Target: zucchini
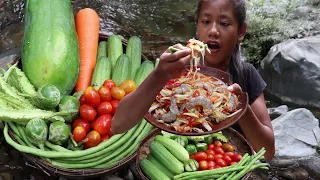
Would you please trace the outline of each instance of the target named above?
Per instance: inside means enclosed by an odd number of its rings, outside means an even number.
[[[150,151],[155,158],[163,165],[169,169],[170,171],[176,175],[176,174],[180,174],[184,172],[184,167],[182,163],[163,146],[163,145],[156,141],[151,141],[149,147]]]
[[[106,56],[102,56],[98,58],[97,61],[93,74],[91,82],[91,86],[95,88],[97,90],[102,86],[105,80],[110,79],[111,75],[111,66],[112,66],[110,61]]]
[[[136,84],[136,86],[139,86],[144,80],[151,72],[154,68],[154,64],[150,60],[147,60],[143,61],[141,65],[138,69],[135,76],[134,81]]]
[[[186,149],[177,142],[176,141],[160,135],[158,135],[155,137],[155,141],[159,142],[161,144],[167,149],[179,160],[183,162],[189,159],[189,155]]]
[[[97,60],[102,56],[106,56],[107,58],[107,42],[105,41],[100,41],[98,45]]]
[[[116,86],[118,86],[124,81],[128,79],[129,71],[129,65],[130,67],[129,61],[129,57],[125,54],[123,54],[119,56],[115,66],[114,66],[112,75],[112,79],[116,84]]]
[[[140,166],[144,174],[151,180],[170,180],[170,178],[159,169],[151,162],[147,159],[142,159],[139,163]]]
[[[118,57],[123,54],[123,49],[122,42],[120,36],[113,34],[111,35],[110,35],[107,41],[107,51],[108,59],[111,61],[112,67],[113,70],[115,66],[117,61]]]
[[[169,178],[173,179],[174,174],[167,169],[169,168],[167,168],[160,163],[152,154],[153,153],[149,153],[147,159],[152,163],[161,171],[166,174]]]
[[[130,67],[128,79],[129,79],[133,80],[137,71],[141,64],[141,54],[142,50],[141,45],[141,41],[139,37],[135,36],[131,36],[128,41],[126,49],[126,55],[128,55],[130,62]]]

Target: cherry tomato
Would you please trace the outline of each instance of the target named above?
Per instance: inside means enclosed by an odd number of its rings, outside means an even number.
[[[91,124],[87,121],[86,121],[81,118],[77,118],[79,119],[74,120],[72,126],[73,130],[74,129],[78,126],[82,126],[86,131],[87,132],[89,132],[91,128]]]
[[[214,146],[218,147],[222,146],[222,143],[219,141],[214,141]]]
[[[231,157],[232,159],[232,161],[237,162],[238,162],[242,159],[242,155],[236,153]]]
[[[226,162],[221,158],[216,160],[216,164],[220,166],[220,167],[224,167],[227,166]]]
[[[133,80],[126,80],[122,82],[119,86],[120,88],[124,90],[126,95],[132,92],[136,89],[136,86]]]
[[[113,135],[112,131],[111,133],[111,128],[110,131],[106,134],[111,138]]]
[[[198,152],[194,154],[194,159],[199,162],[200,161],[208,159],[207,158],[207,154],[204,152]]]
[[[226,152],[233,152],[234,150],[233,144],[232,146],[230,143],[225,143],[222,145],[222,149]]]
[[[94,107],[97,107],[100,103],[100,97],[98,91],[96,91],[92,86],[91,88],[90,86],[86,88],[84,92],[85,100],[86,100],[86,104],[90,105]]]
[[[205,160],[201,160],[199,163],[199,170],[207,170],[208,168],[208,162]]]
[[[198,97],[200,94],[200,93],[197,89],[193,94],[192,96],[194,97]]]
[[[99,144],[100,142],[101,137],[99,133],[95,130],[90,131],[87,135],[86,138],[88,138],[88,140],[85,144],[85,147],[88,148],[93,147]]]
[[[81,117],[85,120],[89,121],[93,121],[95,118],[97,114],[96,110],[91,106],[86,104],[85,104],[81,106],[80,105],[80,109],[79,112]]]
[[[106,80],[105,80],[103,84],[103,86],[108,87],[110,90],[114,87],[116,87],[116,85],[114,81],[110,79]]]
[[[217,146],[214,148],[215,154],[222,154],[223,155],[224,154],[224,150],[220,147]]]
[[[213,154],[207,154],[207,160],[209,161],[213,161],[215,159],[215,155]]]
[[[110,102],[103,102],[97,107],[97,111],[99,115],[110,114],[112,111],[112,106]]]
[[[220,166],[216,164],[215,163],[214,169],[221,168],[221,166]]]
[[[105,141],[109,139],[111,137],[108,135],[103,135],[102,137],[101,135],[100,143]]]
[[[125,91],[119,87],[113,87],[111,90],[111,94],[113,98],[113,99],[120,100],[125,96]]]
[[[215,154],[214,150],[210,149],[206,149],[208,150],[206,151],[207,155],[212,154],[214,155]]]
[[[113,100],[110,102],[112,106],[112,112],[110,113],[115,114],[117,107],[119,103],[119,100]]]
[[[217,161],[218,159],[222,159],[223,157],[223,155],[219,154],[215,154],[214,156],[214,160]]]
[[[97,118],[93,124],[93,129],[97,131],[100,135],[105,135],[110,131],[112,116],[108,114],[104,115],[102,115]]]
[[[76,142],[80,142],[86,138],[86,132],[85,128],[81,126],[78,126],[74,128],[73,133],[73,137]]]
[[[208,167],[208,169],[213,168],[214,168],[215,162],[210,160],[207,161]]]
[[[79,99],[80,105],[86,104],[85,96],[86,95],[82,94]]]
[[[237,164],[237,162],[232,162],[231,161],[230,166]]]
[[[222,159],[226,162],[227,166],[228,164],[229,166],[232,161],[231,157],[227,155],[224,155]]]
[[[208,147],[209,150],[213,150],[215,146],[213,145],[215,144],[209,144]]]
[[[110,102],[112,99],[111,90],[107,87],[103,86],[99,88],[98,93],[100,97],[101,102]]]
[[[234,152],[225,152],[225,155],[227,155],[231,157],[234,155]]]

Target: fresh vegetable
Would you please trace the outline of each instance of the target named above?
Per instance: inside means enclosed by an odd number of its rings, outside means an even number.
[[[103,87],[100,87],[98,91],[100,98],[101,102],[110,102],[112,100],[111,89],[107,88],[109,87],[101,86]]]
[[[57,145],[62,145],[67,142],[68,138],[69,140],[70,129],[68,125],[62,122],[58,121],[51,123],[49,127],[49,135],[48,140],[53,143]]]
[[[76,142],[80,142],[86,138],[86,129],[82,126],[78,126],[73,129],[73,134],[72,132],[73,137]]]
[[[150,152],[147,157],[147,159],[161,171],[167,175],[168,177],[172,179],[174,175],[173,173],[168,170],[168,168],[167,168],[160,163]]]
[[[190,172],[197,171],[199,167],[199,163],[195,160],[194,159],[190,159],[185,162],[184,163],[184,167],[186,172]]]
[[[77,99],[76,97],[68,95],[64,96],[63,96],[59,103],[58,108],[60,112],[69,112],[67,111],[74,112],[78,112],[78,111],[80,107],[80,103]],[[78,113],[71,113],[63,117],[65,117],[65,122],[71,123],[73,119],[77,116]]]
[[[206,144],[210,144],[214,142],[214,138],[211,136],[206,136],[204,140],[204,141]]]
[[[188,139],[184,136],[178,136],[178,137],[174,139],[174,140],[180,144],[181,146],[186,147],[187,147],[188,143]]]
[[[102,56],[98,58],[94,70],[91,82],[91,86],[95,88],[96,90],[102,86],[105,80],[110,79],[111,77],[111,66],[112,66],[110,61],[106,56]]]
[[[160,60],[159,58],[156,58],[155,63],[154,67],[155,65],[155,67],[159,64]]]
[[[111,94],[113,99],[120,100],[126,95],[125,91],[119,87],[113,87],[111,90]]]
[[[97,59],[98,59],[103,56],[107,57],[107,41],[100,41],[98,45]]]
[[[150,180],[170,180],[170,178],[156,166],[147,159],[142,159],[139,163],[140,166],[142,170]]]
[[[75,91],[85,90],[90,85],[95,66],[96,66],[96,60],[98,48],[99,28],[100,21],[98,14],[94,10],[89,8],[86,8],[79,11],[76,16],[76,28],[78,37],[80,52],[80,67],[79,76],[75,87]]]
[[[79,92],[75,92],[72,96],[76,98],[78,100],[80,100],[80,97],[83,95],[84,91],[77,91]]]
[[[168,149],[168,151],[172,154],[179,160],[183,162],[189,159],[189,155],[186,149],[178,143],[175,141],[166,137],[159,135],[157,135],[154,140],[158,142]]]
[[[110,131],[112,116],[109,114],[104,114],[106,115],[101,115],[97,118],[93,124],[93,129],[97,131],[100,135],[107,135]]]
[[[48,127],[46,123],[41,119],[37,118],[33,119],[31,119],[26,125],[25,132],[27,137],[33,144],[37,146],[41,149],[44,149],[44,144],[47,139],[48,133]]]
[[[93,147],[99,144],[101,137],[99,133],[95,130],[93,130],[89,132],[86,137],[88,140],[84,145],[84,147],[85,149]]]
[[[80,105],[80,109],[79,112],[81,117],[85,120],[89,121],[93,121],[95,118],[97,114],[97,113],[94,107],[93,107],[89,105],[85,104],[81,106]]]
[[[184,171],[184,167],[182,163],[173,155],[167,150],[165,146],[156,141],[152,141],[149,146],[150,150],[150,151],[156,159],[166,167],[172,172],[175,174],[179,174],[183,172]]]
[[[187,151],[189,155],[193,155],[193,154],[197,153],[197,149],[195,145],[193,144],[188,144],[186,148]]]
[[[84,95],[86,103],[87,104],[91,106],[96,107],[100,104],[100,97],[98,91],[93,88],[93,87],[90,86],[86,88],[84,92]]]
[[[110,113],[115,114],[117,107],[119,103],[119,100],[112,100],[113,101],[110,101],[111,106],[112,104],[112,112]]]
[[[116,35],[117,34],[113,34],[109,36],[107,42],[107,52],[108,58],[111,62],[112,66],[112,71],[115,72],[116,72],[115,68],[116,64],[117,61],[119,56],[123,54],[123,49],[122,42],[120,36]]]
[[[194,154],[194,159],[198,161],[199,162],[203,160],[206,160],[207,158],[207,154],[204,152],[198,152]]]
[[[136,86],[133,80],[126,80],[122,82],[119,86],[119,88],[123,89],[124,90],[126,95],[132,92],[136,89]]]
[[[221,147],[222,147],[222,149],[226,152],[233,152],[234,150],[233,144],[232,146],[230,143],[223,143]]]
[[[109,80],[105,80],[103,84],[104,87],[108,87],[110,90],[117,85],[115,83],[112,79],[107,79]]]
[[[118,58],[115,65],[114,66],[112,73],[112,80],[115,82],[116,86],[119,86],[121,82],[122,82],[128,79],[130,64],[129,57],[125,54],[121,54]]]
[[[136,86],[139,86],[144,80],[151,72],[154,68],[154,66],[153,62],[149,60],[144,60],[146,61],[143,61],[141,65],[138,69],[136,73],[134,79],[134,83],[135,81]]]
[[[99,115],[102,115],[111,114],[112,110],[112,106],[110,102],[103,102],[97,107],[97,111]]]
[[[126,49],[126,54],[129,58],[130,62],[130,67],[129,72],[128,79],[133,80],[137,71],[141,64],[141,55],[142,49],[141,40],[139,37],[135,36],[131,36],[128,41]]]
[[[91,128],[91,124],[87,121],[84,120],[80,118],[79,118],[75,120],[74,119],[72,126],[73,130],[74,129],[78,126],[82,126],[88,134],[88,132],[89,132]]]
[[[22,45],[21,60],[23,71],[30,81],[35,87],[36,89],[45,84],[51,84],[56,86],[59,90],[62,96],[69,94],[75,86],[79,71],[79,49],[77,36],[75,28],[74,18],[72,6],[70,1],[62,0],[54,0],[40,1],[30,0],[26,3],[24,17],[24,33]],[[93,39],[92,35],[89,39]]]
[[[205,143],[197,143],[196,146],[198,152],[204,152],[208,149],[208,145]]]

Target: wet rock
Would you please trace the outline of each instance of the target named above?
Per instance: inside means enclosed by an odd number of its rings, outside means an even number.
[[[270,116],[271,119],[274,119],[288,112],[289,109],[287,105],[281,105],[281,106],[274,108],[268,108],[268,112]]]
[[[111,174],[106,176],[102,178],[100,179],[102,180],[123,180],[125,179],[121,178],[118,176]]]
[[[279,176],[286,179],[301,180],[307,180],[309,176],[308,172],[304,169],[300,167],[295,167],[293,168],[287,168],[282,170],[278,170],[278,176]]]
[[[293,10],[292,14],[292,18],[297,19],[307,19],[311,10],[308,6],[300,6],[302,7],[298,7]]]

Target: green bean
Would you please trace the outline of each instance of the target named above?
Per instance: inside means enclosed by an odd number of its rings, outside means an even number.
[[[26,135],[24,129],[25,128],[20,125],[18,125],[16,126],[18,130],[21,135],[21,137],[23,140],[27,145],[27,146],[38,149],[37,147],[32,144]]]
[[[60,152],[72,152],[72,151],[63,147],[59,145],[52,144],[50,141],[46,140],[45,142],[45,146],[46,146],[52,150]]]
[[[8,124],[10,128],[13,132],[14,133],[18,136],[21,137],[21,136],[15,124],[16,123],[10,122],[8,122]]]

